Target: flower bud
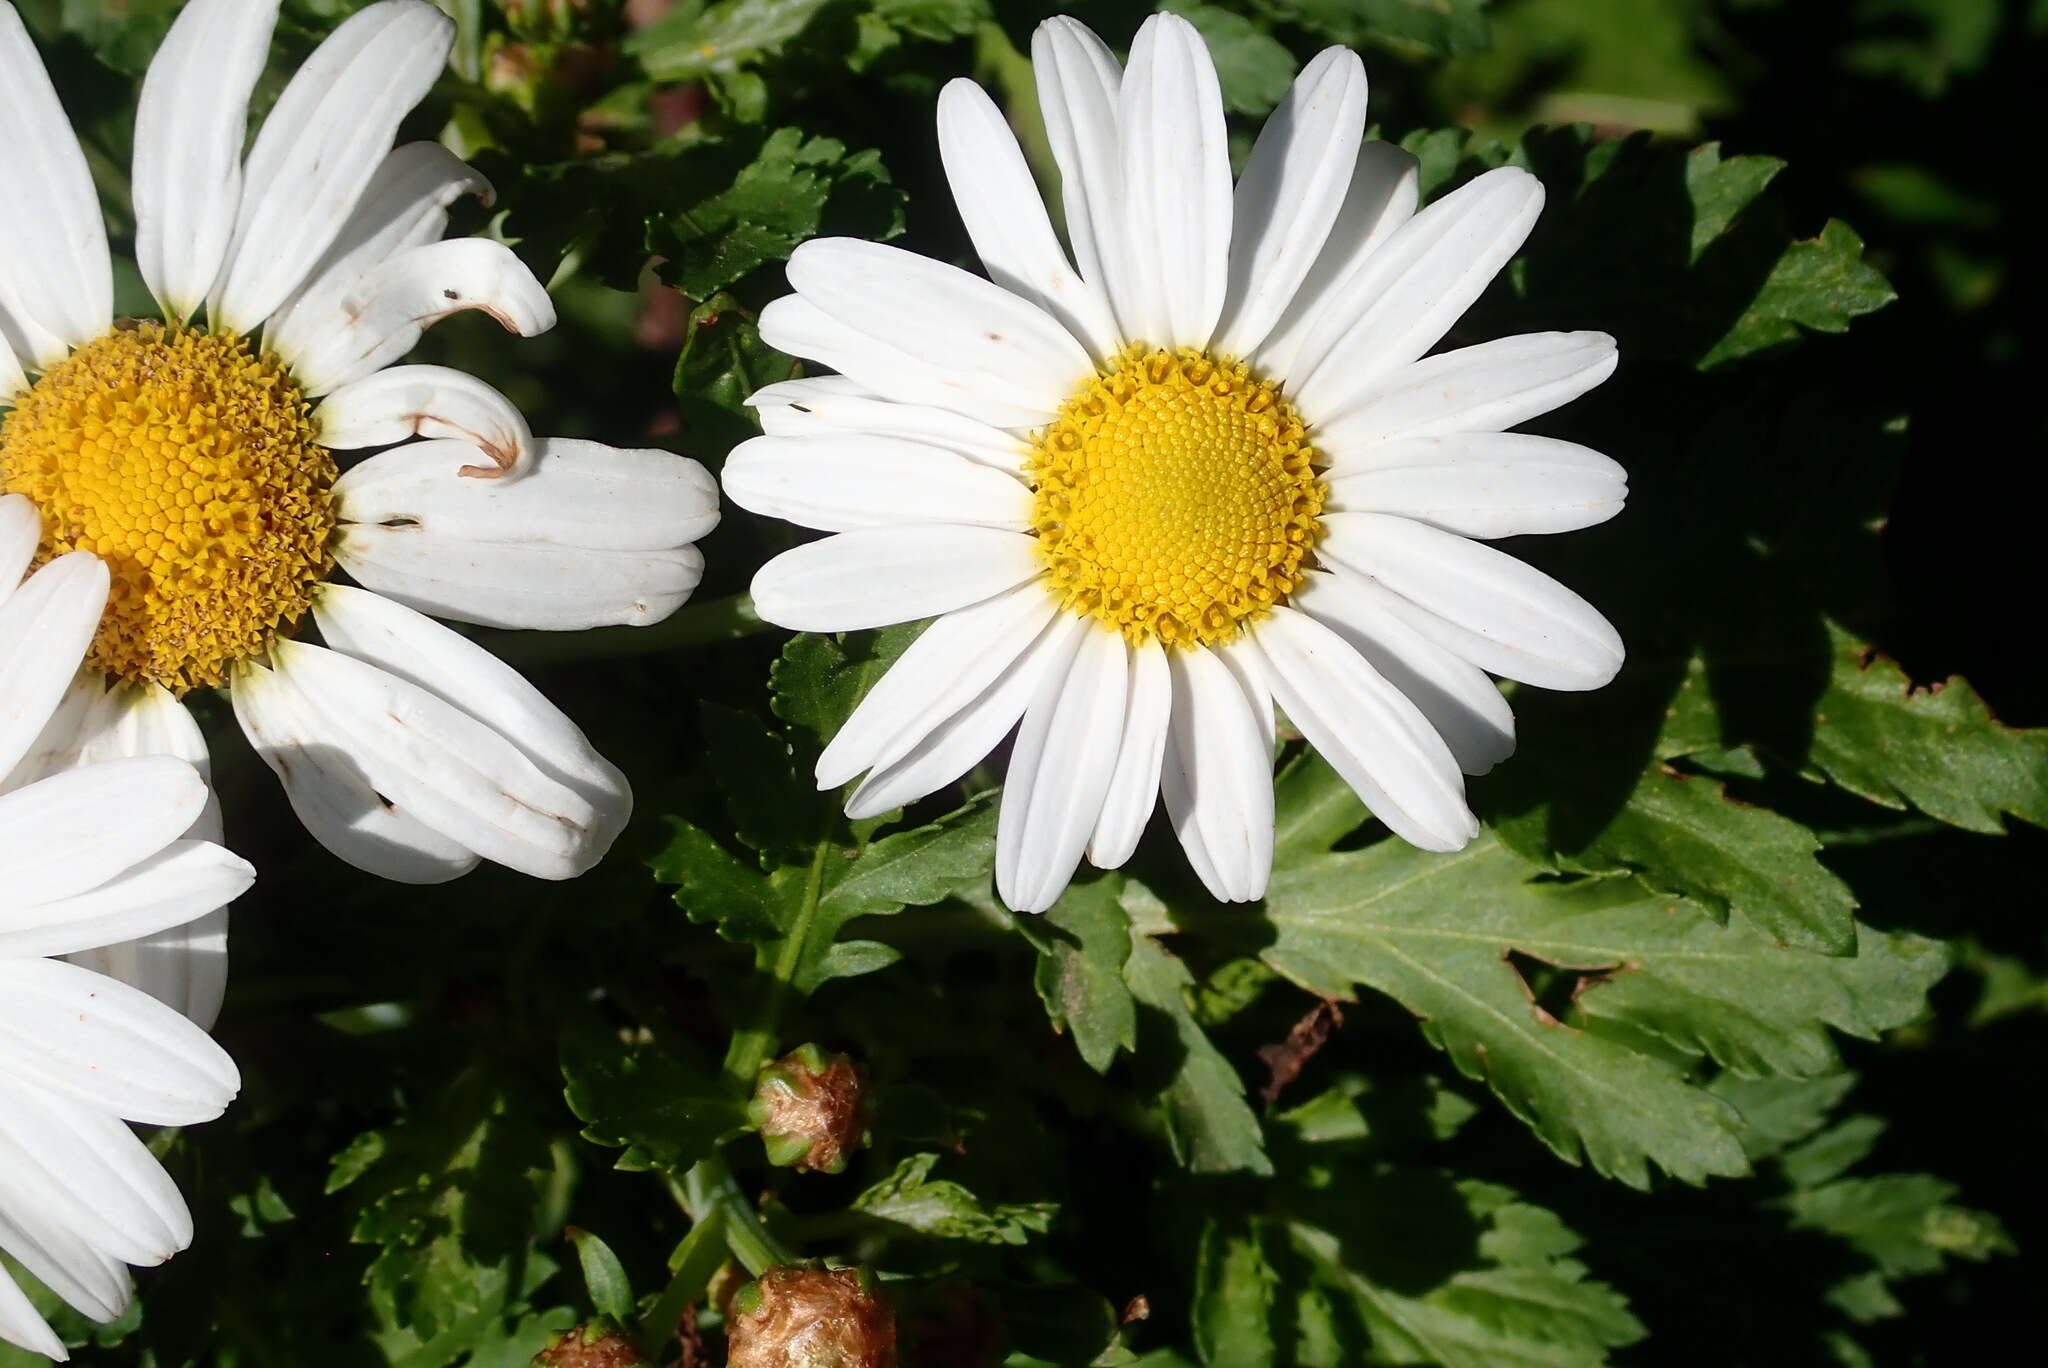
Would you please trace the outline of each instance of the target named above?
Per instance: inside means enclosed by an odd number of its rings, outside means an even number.
[[[841,1173],[850,1154],[868,1140],[868,1120],[861,1072],[847,1055],[827,1055],[815,1044],[807,1044],[762,1069],[747,1114],[761,1135],[771,1163],[810,1172]]]
[[[643,1354],[609,1318],[600,1317],[587,1323],[562,1332],[533,1361],[532,1368],[651,1368]]]
[[[865,1269],[771,1268],[735,1295],[728,1324],[728,1368],[898,1368],[895,1311]]]

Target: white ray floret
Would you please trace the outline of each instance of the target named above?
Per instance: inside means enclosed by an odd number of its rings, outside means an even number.
[[[241,1086],[235,1064],[203,1029],[219,1003],[204,935],[182,939],[249,886],[253,870],[207,837],[212,795],[200,770],[174,753],[180,738],[154,736],[150,717],[77,723],[94,737],[93,755],[59,758],[44,737],[57,713],[87,720],[103,711],[104,695],[69,681],[107,599],[108,576],[93,557],[74,552],[21,579],[41,532],[25,498],[0,495],[0,713],[13,740],[0,764],[0,1248],[83,1315],[117,1319],[131,1298],[125,1265],[150,1266],[170,1258],[194,1237],[191,1217],[173,1182],[128,1124],[190,1125],[217,1117]],[[5,1269],[0,1267],[0,1340],[61,1361],[68,1352]],[[119,979],[98,971],[110,954],[147,960]],[[28,636],[22,625],[79,620],[88,630]],[[70,643],[68,662],[52,653],[56,640]],[[159,753],[127,754],[129,743]]]
[[[443,72],[455,25],[428,0],[376,0],[347,17],[296,71],[257,129],[247,117],[280,8],[274,0],[193,0],[182,7],[143,83],[133,171],[138,267],[170,326],[116,324],[106,234],[83,156],[21,18],[0,0],[0,174],[36,212],[0,215],[0,399],[0,583],[0,768],[16,787],[85,762],[160,752],[205,767],[204,743],[178,700],[195,687],[228,687],[245,733],[279,775],[310,832],[339,857],[396,880],[440,881],[488,858],[555,879],[585,871],[608,851],[632,812],[629,786],[568,723],[476,649],[452,645],[418,613],[496,627],[565,630],[660,621],[690,597],[704,573],[696,542],[717,523],[717,484],[699,464],[671,453],[536,436],[514,403],[482,379],[443,367],[398,364],[431,324],[459,310],[482,311],[519,336],[553,327],[555,306],[534,273],[501,241],[443,237],[463,200],[492,201],[489,182],[436,141],[392,146],[398,127]],[[266,529],[268,600],[216,604],[207,591],[258,557],[172,508],[208,504],[143,485],[185,478],[180,442],[210,442],[208,470],[250,453],[285,453],[234,475],[263,504],[233,525]],[[96,963],[208,1022],[219,1004],[225,920],[212,914],[94,954]],[[123,444],[121,422],[196,392],[184,438]],[[126,453],[107,469],[73,480],[86,411],[116,413],[90,447]],[[387,602],[383,613],[323,582],[336,566]],[[318,616],[332,652],[291,640]],[[388,448],[339,472],[329,453]],[[85,503],[112,485],[119,510],[120,518]],[[95,592],[111,606],[99,622],[77,606]],[[91,524],[94,559],[65,556]],[[196,829],[219,836],[211,809]],[[48,562],[19,592],[12,581]]]
[[[1016,139],[985,92],[955,81],[937,102],[939,154],[987,278],[891,247],[832,238],[804,244],[789,261],[790,294],[763,312],[766,341],[840,373],[770,384],[751,399],[766,433],[733,453],[723,487],[743,508],[833,534],[778,556],[755,576],[755,603],[765,619],[802,631],[843,631],[935,618],[860,704],[819,760],[820,787],[851,785],[848,812],[872,817],[952,783],[1015,731],[998,827],[996,889],[1011,908],[1037,912],[1056,900],[1084,856],[1103,868],[1129,860],[1159,801],[1197,876],[1221,900],[1261,898],[1272,866],[1276,712],[1283,712],[1393,833],[1429,851],[1457,850],[1478,832],[1463,785],[1513,752],[1515,721],[1492,674],[1551,689],[1598,688],[1623,664],[1619,634],[1579,596],[1483,540],[1582,529],[1619,512],[1628,491],[1619,465],[1577,444],[1507,431],[1595,387],[1615,369],[1614,341],[1599,333],[1539,333],[1439,351],[1448,333],[1521,247],[1543,210],[1543,185],[1524,169],[1501,167],[1421,206],[1415,158],[1385,143],[1365,142],[1367,75],[1355,54],[1334,48],[1313,59],[1260,133],[1234,186],[1217,75],[1196,29],[1165,13],[1144,22],[1122,67],[1099,37],[1065,16],[1043,23],[1032,42],[1040,105],[1060,179],[1071,258],[1060,246]]]

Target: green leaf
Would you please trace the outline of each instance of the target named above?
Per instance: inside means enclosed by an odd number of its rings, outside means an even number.
[[[1192,1319],[1194,1341],[1202,1362],[1217,1368],[1266,1368],[1277,1360],[1272,1323],[1278,1278],[1264,1248],[1258,1227],[1236,1228],[1213,1219],[1203,1229],[1197,1255]]]
[[[1540,881],[1494,839],[1484,836],[1458,855],[1431,855],[1390,840],[1356,853],[1330,854],[1275,873],[1266,903],[1274,941],[1261,952],[1274,968],[1318,995],[1347,996],[1358,983],[1389,994],[1425,1021],[1425,1031],[1470,1078],[1482,1079],[1561,1156],[1644,1187],[1651,1162],[1688,1181],[1746,1171],[1735,1111],[1690,1081],[1691,1067],[1704,1056],[1745,1075],[1815,1076],[1839,1067],[1826,1027],[1865,1037],[1916,1018],[1947,957],[1935,944],[1916,937],[1862,930],[1853,957],[1823,957],[1781,947],[1741,922],[1717,925],[1694,905],[1648,892],[1629,878],[1590,879],[1568,884]],[[1571,995],[1545,1008],[1510,954],[1561,970]]]
[[[803,32],[828,5],[828,0],[725,0],[708,6],[700,0],[683,0],[657,22],[627,38],[624,47],[654,79],[667,82],[706,81],[738,119],[758,121],[765,109],[765,89],[750,69]]]
[[[761,266],[786,260],[794,248],[830,224],[832,231],[878,240],[895,236],[902,230],[903,196],[892,185],[875,149],[852,153],[837,139],[804,136],[797,128],[781,128],[766,137],[752,161],[736,171],[729,186],[668,214],[651,235],[651,244],[669,258],[661,277],[695,300],[735,285]]]
[[[1954,1184],[1922,1173],[1843,1179],[1793,1194],[1786,1202],[1796,1228],[1819,1231],[1841,1239],[1876,1264],[1887,1279],[1935,1272],[1952,1257],[1977,1262],[2015,1250],[2012,1242],[1997,1217],[1950,1202],[1958,1190]]]
[[[1999,833],[2007,813],[2039,826],[2048,826],[2048,730],[2016,730],[1999,723],[1968,683],[1954,678],[1929,688],[1916,688],[1897,665],[1831,623],[1831,668],[1825,689],[1813,707],[1813,733],[1803,758],[1845,789],[1890,808],[1913,807],[1941,821],[1973,831]]]
[[[744,401],[761,386],[798,375],[798,363],[762,343],[754,316],[729,294],[720,293],[691,309],[672,381],[686,427],[708,443],[702,454],[710,459],[758,432],[756,421]]]
[[[1214,61],[1225,108],[1230,112],[1252,115],[1268,114],[1286,95],[1299,68],[1288,49],[1244,16],[1195,0],[1170,0],[1161,7],[1187,19],[1202,35]]]
[[[1118,900],[1118,879],[1098,879],[1072,886],[1043,916],[1017,918],[1017,926],[1039,952],[1034,982],[1054,1027],[1071,1033],[1082,1059],[1099,1073],[1107,1070],[1118,1050],[1136,1049],[1136,1004],[1122,974],[1131,950],[1130,918]]]
[[[1720,921],[1735,911],[1783,945],[1834,955],[1854,953],[1856,899],[1846,884],[1816,859],[1821,842],[1805,827],[1768,809],[1735,801],[1718,781],[1659,768],[1647,772],[1612,818],[1591,838],[1559,851],[1551,805],[1585,797],[1573,793],[1573,768],[1562,754],[1557,765],[1546,765],[1532,755],[1511,783],[1546,793],[1550,799],[1494,826],[1504,841],[1525,857],[1554,868],[1587,873],[1637,872],[1656,887],[1690,899]]]
[[[1713,366],[1800,338],[1805,331],[1844,333],[1853,319],[1878,310],[1897,296],[1882,274],[1863,260],[1863,239],[1845,223],[1830,219],[1818,237],[1790,245],[1739,319],[1702,359],[1702,366]]]
[[[994,1245],[1020,1246],[1049,1229],[1058,1209],[1050,1202],[986,1205],[962,1184],[929,1176],[941,1156],[924,1152],[904,1158],[890,1175],[855,1198],[851,1207],[885,1226],[939,1240]]]
[[[1245,1100],[1242,1079],[1197,1023],[1188,1000],[1194,978],[1182,962],[1149,937],[1134,937],[1122,974],[1141,1012],[1138,1027],[1139,1074],[1155,1086],[1175,1157],[1185,1167],[1200,1174],[1244,1170],[1259,1174],[1271,1174],[1258,1119]]]
[[[572,1228],[567,1232],[576,1249],[591,1305],[598,1313],[622,1324],[630,1323],[636,1304],[630,1280],[617,1256],[601,1238],[585,1230]]]
[[[619,1170],[679,1173],[714,1152],[719,1142],[739,1133],[747,1126],[746,1099],[719,1076],[689,1061],[680,1043],[659,1035],[626,1045],[615,1034],[595,1029],[572,1031],[563,1043],[561,1066],[569,1109],[586,1124],[582,1135],[591,1142],[624,1151],[614,1163]]]
[[[1591,1277],[1573,1256],[1582,1242],[1556,1215],[1495,1184],[1449,1180],[1435,1171],[1390,1167],[1348,1171],[1314,1166],[1303,1173],[1301,1186],[1283,1196],[1285,1240],[1304,1270],[1292,1279],[1346,1303],[1370,1333],[1374,1363],[1439,1365],[1443,1368],[1574,1368],[1604,1365],[1609,1351],[1641,1340],[1645,1330],[1616,1291]]]
[[[772,709],[778,717],[808,731],[820,745],[829,742],[860,700],[923,628],[924,623],[913,623],[880,631],[839,638],[816,634],[799,634],[788,640],[771,672]]]

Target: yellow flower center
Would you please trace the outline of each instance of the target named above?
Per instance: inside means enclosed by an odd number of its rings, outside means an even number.
[[[1137,643],[1153,638],[1169,645],[1219,644],[1292,592],[1316,537],[1324,495],[1301,419],[1274,383],[1255,378],[1246,366],[1187,349],[1174,352],[1133,347],[1107,373],[1087,381],[1036,439],[1026,472],[1035,487],[1033,522],[1054,592],[1070,610],[1095,616]]]
[[[303,616],[329,567],[336,466],[315,438],[303,394],[274,356],[258,356],[241,337],[150,323],[118,329],[81,347],[41,376],[0,423],[0,493],[24,493],[40,510],[44,528],[39,560],[82,549],[99,555],[112,573],[108,607],[87,659],[90,665],[126,680],[161,684],[178,693],[221,682],[229,664],[260,654]]]

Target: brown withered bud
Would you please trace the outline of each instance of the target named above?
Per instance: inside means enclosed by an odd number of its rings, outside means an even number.
[[[602,1317],[562,1332],[533,1361],[532,1368],[652,1368],[643,1354],[609,1318]]]
[[[838,1173],[844,1169],[851,1153],[867,1142],[869,1128],[862,1073],[848,1056],[827,1054],[815,1044],[807,1044],[763,1068],[747,1110],[773,1164],[810,1172]]]
[[[734,1296],[729,1323],[728,1368],[899,1368],[895,1310],[865,1269],[772,1268]]]

